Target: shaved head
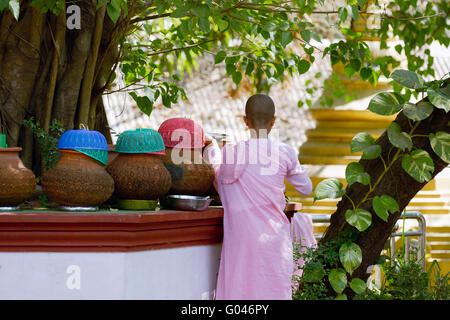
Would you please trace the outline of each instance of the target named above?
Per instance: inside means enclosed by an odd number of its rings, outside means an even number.
[[[259,127],[266,127],[274,118],[275,112],[275,108],[273,100],[267,95],[263,94],[255,94],[248,99],[246,103],[245,109],[245,113],[247,118],[254,126]]]

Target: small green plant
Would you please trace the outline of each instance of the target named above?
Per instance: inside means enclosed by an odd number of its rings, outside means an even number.
[[[60,159],[60,154],[57,149],[57,146],[59,138],[65,131],[63,125],[57,119],[53,119],[49,127],[49,132],[47,132],[41,128],[39,122],[35,122],[33,117],[27,120],[25,119],[21,122],[30,129],[34,136],[36,137],[39,144],[42,155],[44,166],[46,170],[51,169],[56,163]]]
[[[40,194],[39,199],[41,202],[41,206],[44,208],[46,208],[48,204],[49,200],[47,196],[45,195],[41,195]]]
[[[294,276],[293,280],[299,285],[295,289],[292,296],[294,300],[322,300],[347,299],[347,297],[343,292],[348,285],[356,292],[362,292],[366,287],[365,283],[359,278],[354,278],[349,284],[347,281],[345,270],[340,267],[340,262],[342,258],[343,250],[340,250],[341,247],[351,246],[351,241],[357,235],[354,230],[346,230],[341,233],[339,237],[331,241],[312,248],[303,246],[298,243],[293,243],[294,251],[294,260],[303,259],[305,263],[302,268],[303,272],[302,277]],[[327,285],[327,281],[338,295],[330,294]]]
[[[355,278],[347,284],[355,294],[353,299],[358,300],[450,300],[449,273],[442,275],[438,262],[434,260],[428,271],[423,271],[414,251],[408,260],[404,258],[404,249],[399,249],[392,258],[382,255],[377,259],[377,263],[380,267],[384,275],[380,288],[375,286],[371,288],[363,280]],[[316,248],[307,248],[294,242],[294,260],[303,258],[305,263],[302,269],[304,274],[300,277],[294,276],[293,280],[298,284],[293,292],[292,300],[323,300],[344,299],[348,297],[342,292],[347,285],[344,270],[337,272],[340,260],[338,249],[339,245],[338,241],[333,241]],[[327,278],[338,296],[329,293],[326,282]]]
[[[420,262],[414,255],[408,259],[404,258],[403,251],[400,251],[393,256],[395,257],[386,259],[379,265],[384,274],[383,280],[380,288],[372,289],[367,289],[362,293],[355,296],[356,300],[378,300],[382,299],[397,300],[447,300],[450,298],[449,293],[449,273],[442,275],[437,261],[434,260],[428,271],[423,271]]]

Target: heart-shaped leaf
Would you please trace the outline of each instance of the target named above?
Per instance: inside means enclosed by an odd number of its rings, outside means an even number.
[[[406,103],[404,107],[403,108],[403,113],[410,119],[414,121],[418,121],[423,120],[429,117],[433,111],[434,107],[431,103],[427,102],[420,102],[416,104],[410,103]]]
[[[413,178],[418,182],[422,182],[429,181],[432,177],[431,173],[434,171],[434,163],[432,159],[426,151],[418,149],[408,154],[404,154],[402,158],[402,162],[401,164],[403,169]]]
[[[314,191],[314,201],[324,199],[330,198],[334,199],[335,198],[339,198],[343,196],[346,190],[342,190],[343,186],[342,182],[335,178],[330,178],[322,181],[317,185]]]
[[[430,134],[429,137],[430,143],[433,150],[441,159],[445,161],[450,163],[450,134],[447,134],[449,133],[442,131],[440,131],[435,134]]]
[[[389,216],[389,212],[392,214],[400,210],[398,204],[395,199],[390,196],[386,195],[382,195],[381,197],[377,196],[376,195],[372,201],[372,206],[374,210],[378,217],[387,222],[388,216]]]
[[[364,172],[364,170],[363,166],[359,163],[355,162],[352,162],[347,165],[345,174],[348,185],[352,185],[353,183],[358,182],[364,185],[368,185],[370,182],[370,176],[368,173]]]
[[[355,269],[359,267],[362,261],[362,252],[360,247],[356,244],[352,242],[348,243],[346,243],[342,244],[339,250],[339,257],[342,264],[346,271],[351,275]]]
[[[365,230],[371,225],[372,221],[372,217],[371,213],[363,209],[359,209],[353,210],[348,209],[345,214],[346,221],[351,225],[357,228],[361,232]]]
[[[352,153],[358,152],[362,152],[363,154],[361,158],[364,159],[369,160],[377,158],[381,153],[381,146],[376,144],[374,138],[369,134],[365,132],[356,134],[351,142],[350,148]]]
[[[394,146],[403,150],[407,149],[411,149],[413,145],[411,138],[406,132],[402,132],[401,128],[397,123],[393,122],[392,122],[387,129],[387,132],[389,140]]]
[[[329,274],[328,277],[329,282],[332,287],[336,293],[342,293],[345,288],[347,285],[347,278],[345,270],[344,270],[340,268],[338,269],[332,269]]]
[[[374,97],[373,97],[369,103],[368,109],[373,112],[380,115],[392,115],[398,112],[402,109],[404,103],[404,99],[402,98],[400,94],[393,92],[383,92],[378,94]]]
[[[424,85],[424,81],[422,77],[416,73],[412,71],[408,70],[402,70],[398,69],[393,72],[390,76],[394,81],[403,86],[408,88],[415,89],[419,89],[424,88],[423,83]]]
[[[362,279],[358,278],[354,278],[349,284],[350,288],[357,294],[361,294],[365,292],[367,286],[366,283]]]
[[[325,276],[325,272],[322,263],[318,262],[310,262],[304,265],[303,278],[306,282],[315,282],[319,281]]]
[[[429,101],[435,106],[438,108],[443,109],[447,112],[450,110],[450,98],[445,92],[445,90],[441,89],[434,90],[432,89],[428,89],[427,92]]]

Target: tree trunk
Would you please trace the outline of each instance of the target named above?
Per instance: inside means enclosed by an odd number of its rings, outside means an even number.
[[[105,14],[105,7],[96,10],[97,0],[83,0],[76,3],[81,9],[81,29],[68,30],[66,26],[66,15],[63,9],[58,17],[52,13],[40,14],[40,9],[29,6],[29,1],[22,3],[19,21],[15,20],[9,10],[3,10],[0,14],[0,133],[6,133],[8,145],[24,147],[21,156],[26,166],[30,168],[39,176],[41,172],[41,156],[36,139],[27,128],[22,125],[22,120],[34,117],[43,129],[48,132],[52,118],[60,121],[66,130],[77,128],[82,124],[90,125],[88,129],[101,131],[110,143],[111,137],[101,96],[106,87],[106,82],[113,66],[118,59],[119,33],[124,31],[122,22],[127,17],[121,17],[115,26]],[[120,28],[120,32],[113,31]]]
[[[354,271],[352,278],[357,277],[367,281],[368,275],[367,268],[375,263],[376,258],[380,255],[393,228],[401,213],[411,200],[424,186],[427,182],[419,183],[401,168],[401,157],[398,157],[384,176],[381,176],[385,170],[382,161],[378,158],[374,160],[359,160],[365,171],[370,174],[372,183],[381,178],[370,197],[385,195],[391,195],[399,205],[400,211],[389,215],[387,223],[379,218],[372,209],[372,201],[366,201],[359,207],[372,213],[372,224],[355,242],[361,247],[363,259],[361,265]],[[431,116],[420,122],[414,131],[414,134],[426,135],[440,131],[450,132],[450,114],[441,109],[435,108]],[[345,197],[337,204],[337,210],[331,217],[330,225],[320,242],[322,244],[336,238],[339,233],[346,229],[353,228],[345,221],[345,213],[348,209],[352,209],[352,203]],[[449,164],[435,154],[430,145],[428,137],[413,137],[414,147],[427,151],[433,159],[435,168],[433,178]],[[356,204],[364,199],[370,187],[356,183],[347,188],[346,193]],[[386,130],[376,142],[382,147],[382,158],[391,160],[398,149],[390,144]],[[397,117],[395,121],[406,132],[411,131],[411,125],[402,111]],[[352,294],[350,289],[348,294]]]

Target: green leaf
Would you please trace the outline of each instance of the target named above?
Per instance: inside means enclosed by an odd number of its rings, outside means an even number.
[[[226,21],[222,19],[215,17],[214,19],[214,23],[216,23],[218,25],[219,31],[223,32],[224,31],[228,28],[229,25],[228,21]]]
[[[374,97],[373,97],[369,103],[368,109],[373,112],[380,115],[385,115],[387,116],[392,115],[400,111],[403,107],[404,101],[400,94],[393,92],[383,92],[378,94]]]
[[[338,10],[338,16],[341,21],[344,22],[346,21],[348,15],[348,11],[346,7],[340,7]]]
[[[355,74],[357,70],[353,69],[352,65],[350,63],[344,66],[344,72],[346,73],[347,77],[351,78],[353,75],[354,74]]]
[[[325,275],[325,271],[321,262],[309,262],[305,264],[303,274],[303,279],[307,282],[317,282],[321,280]]]
[[[232,78],[233,82],[238,86],[242,79],[242,76],[241,72],[237,71],[234,74],[233,72]]]
[[[199,22],[198,24],[200,28],[204,33],[208,33],[210,30],[210,23],[208,19],[209,18],[199,18]]]
[[[401,164],[403,169],[414,179],[419,182],[424,182],[429,181],[432,177],[431,173],[434,171],[434,163],[432,159],[426,151],[418,149],[408,154],[404,154],[402,158],[402,162]]]
[[[1,11],[8,7],[9,3],[9,0],[0,0],[0,11]],[[44,0],[34,0],[29,4],[33,7],[40,7],[42,5],[42,1]]]
[[[389,214],[389,212],[392,214],[399,211],[399,207],[398,204],[394,198],[390,196],[386,195],[382,195],[381,197],[377,196],[376,195],[372,201],[372,206],[377,216],[379,217],[386,222],[387,222]]]
[[[309,69],[311,65],[309,61],[303,59],[298,62],[297,67],[299,74],[303,74],[307,72]]]
[[[350,148],[352,153],[359,152],[363,152],[362,159],[370,160],[377,158],[381,153],[381,146],[376,144],[374,138],[369,134],[365,132],[361,132],[363,133],[359,133],[352,139]]]
[[[316,187],[314,191],[314,201],[328,198],[332,198],[333,199],[342,197],[346,190],[342,190],[343,186],[343,185],[338,179],[334,178],[327,178],[329,179],[322,180]]]
[[[350,288],[357,294],[360,294],[364,293],[367,287],[366,282],[359,278],[353,278],[349,284]]]
[[[441,159],[445,161],[450,163],[450,134],[446,132],[442,131],[440,131],[435,134],[431,133],[429,136],[430,143],[433,150]]]
[[[20,9],[19,1],[17,0],[10,0],[8,5],[11,12],[16,20],[18,20],[19,19]]]
[[[369,184],[371,179],[369,174],[365,172],[363,167],[360,163],[356,162],[352,162],[347,165],[345,173],[345,176],[348,183],[348,185],[352,185],[353,183],[358,182],[364,185],[368,185]]]
[[[347,277],[345,272],[346,271],[340,268],[338,269],[332,269],[329,274],[328,277],[329,282],[332,287],[336,293],[342,293],[345,288],[346,288],[347,284]]]
[[[346,221],[351,225],[357,228],[361,232],[365,230],[371,225],[372,221],[372,217],[371,213],[363,209],[359,209],[353,210],[348,209],[345,214]]]
[[[253,71],[255,66],[253,61],[249,61],[246,67],[245,74],[250,76]]]
[[[363,68],[361,68],[360,73],[361,79],[365,81],[366,80],[367,80],[371,77],[372,73],[372,69],[365,67]]]
[[[153,101],[149,101],[151,100],[146,96],[139,96],[134,92],[129,92],[130,95],[135,101],[140,110],[147,115],[150,116],[153,106]]]
[[[359,267],[362,261],[362,252],[360,247],[356,244],[352,242],[348,243],[346,243],[342,244],[339,250],[339,257],[342,264],[346,271],[351,275],[355,269]]]
[[[311,31],[309,30],[305,30],[305,29],[300,32],[301,37],[305,42],[309,43],[309,42],[311,38]]]
[[[357,20],[358,18],[359,13],[358,8],[357,6],[353,5],[351,6],[352,14],[352,18],[353,20]]]
[[[108,15],[113,22],[115,24],[119,18],[121,13],[120,0],[112,0],[108,3],[107,7],[107,11]]]
[[[355,71],[357,72],[359,71],[361,67],[361,63],[360,60],[356,59],[352,59],[350,62],[350,64]]]
[[[406,132],[402,132],[400,127],[397,123],[393,122],[392,122],[387,129],[387,132],[389,140],[394,146],[403,150],[407,149],[411,149],[413,145],[411,138]]]
[[[398,69],[393,72],[390,76],[394,81],[403,86],[408,88],[415,89],[420,89],[424,88],[424,80],[421,76],[414,72],[409,70],[404,70]]]
[[[271,32],[278,30],[279,27],[277,23],[273,21],[269,21],[265,26],[264,24],[264,31]]]
[[[225,59],[227,55],[225,51],[219,51],[215,57],[215,64],[217,64],[221,62]]]
[[[285,31],[281,33],[281,45],[284,47],[286,47],[294,38],[292,34],[293,33],[289,31]]]
[[[403,108],[403,113],[410,119],[414,121],[418,121],[423,120],[429,117],[433,111],[434,107],[431,103],[422,101],[416,104],[410,103],[406,103]]]
[[[441,89],[436,90],[428,89],[427,92],[429,101],[435,106],[438,108],[445,110],[447,113],[450,109],[450,100],[449,96],[444,93]]]
[[[208,18],[210,14],[210,10],[208,6],[206,5],[201,5],[195,8],[192,8],[192,12],[195,13],[193,14],[200,18]]]

